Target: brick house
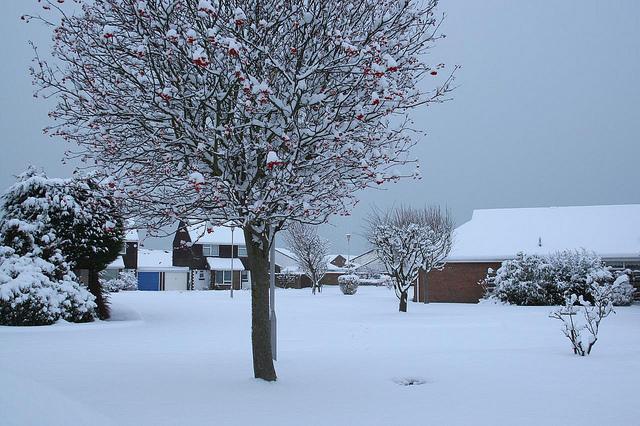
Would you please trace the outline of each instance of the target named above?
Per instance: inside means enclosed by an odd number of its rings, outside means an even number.
[[[421,272],[417,284],[417,296],[422,303],[426,297],[429,302],[451,302],[476,303],[483,295],[483,289],[478,283],[486,277],[487,270],[499,268],[502,261],[514,258],[518,252],[547,255],[561,250],[584,249],[595,252],[613,269],[628,269],[632,271],[631,278],[636,287],[640,287],[640,205],[607,205],[599,206],[498,209],[474,210],[472,219],[456,229],[454,235],[454,246],[442,271]],[[414,301],[416,296],[414,288]]]
[[[208,289],[230,289],[232,284],[234,289],[250,289],[250,274],[248,270],[246,246],[242,229],[237,227],[213,227],[208,230],[205,224],[188,225],[181,223],[174,237],[173,244],[173,265],[179,267],[186,267],[190,270],[189,284],[191,289],[201,290]]]

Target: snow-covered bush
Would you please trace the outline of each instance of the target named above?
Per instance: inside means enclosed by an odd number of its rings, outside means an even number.
[[[72,178],[48,178],[44,172],[29,167],[6,192],[3,196],[3,209],[6,213],[6,217],[22,220],[28,223],[38,223],[42,231],[52,235],[47,244],[60,250],[71,269],[88,269],[87,287],[96,298],[99,318],[106,319],[109,315],[108,302],[99,283],[98,272],[102,270],[111,262],[116,259],[123,244],[123,222],[111,190],[99,183],[89,176],[76,175]],[[9,246],[16,247],[15,242],[5,242]]]
[[[357,291],[359,285],[360,279],[358,275],[353,272],[343,275],[339,276],[338,279],[339,286],[343,294],[348,295],[354,295]]]
[[[553,305],[562,303],[562,295],[557,292],[550,277],[550,267],[546,260],[543,256],[518,253],[515,259],[504,261],[499,269],[493,273],[489,273],[487,280],[489,287],[493,287],[490,297],[506,303],[521,305]]]
[[[587,300],[581,295],[571,294],[566,296],[564,305],[550,314],[551,318],[562,321],[563,325],[562,330],[565,336],[570,340],[574,354],[582,356],[589,355],[598,338],[599,326],[602,320],[613,313],[613,296],[617,289],[622,284],[623,280],[617,280],[613,283],[605,283],[599,282],[593,277],[589,277],[586,284],[591,301]]]
[[[631,283],[628,275],[629,271],[626,271],[619,273],[614,281],[613,286],[611,297],[612,302],[614,306],[628,306],[632,304],[634,299],[634,295],[636,291],[635,287]]]
[[[77,282],[69,264],[58,246],[60,240],[50,223],[50,213],[52,204],[63,205],[70,201],[61,193],[54,194],[45,190],[47,178],[30,168],[18,177],[17,182],[2,195],[2,215],[0,221],[0,323],[8,325],[39,325],[50,324],[60,319],[76,322],[90,321],[94,319],[96,306],[94,297]],[[51,185],[58,185],[62,181],[52,180]]]
[[[75,281],[73,273],[69,273],[58,280],[53,277],[56,268],[54,264],[35,256],[19,256],[10,248],[2,247],[0,261],[0,324],[16,326],[47,325],[62,319],[73,322],[85,322],[94,320],[95,298]]]
[[[138,285],[136,276],[134,272],[128,271],[119,273],[118,277],[114,279],[106,280],[102,281],[101,284],[104,289],[105,290],[110,293],[115,293],[121,291],[133,291],[138,289],[137,285]]]
[[[591,282],[596,282],[606,286],[612,287],[615,280],[611,271],[596,254],[585,250],[568,250],[546,255],[529,255],[519,252],[515,259],[504,261],[499,269],[494,272],[490,270],[484,283],[489,289],[485,297],[507,303],[519,305],[558,305],[563,304],[566,298],[573,294],[589,302],[593,301]],[[632,300],[633,288],[627,281],[625,285],[624,278],[620,278],[620,282],[615,285],[615,295],[613,299],[615,304],[630,304]]]

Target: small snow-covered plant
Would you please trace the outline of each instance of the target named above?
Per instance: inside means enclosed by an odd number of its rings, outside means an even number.
[[[572,294],[565,298],[565,304],[550,314],[550,318],[560,320],[563,324],[562,330],[566,337],[570,340],[574,354],[582,356],[589,355],[598,338],[599,327],[602,320],[614,312],[612,299],[614,290],[619,284],[603,284],[591,279],[588,284],[592,301],[587,300],[581,295]]]
[[[118,277],[114,279],[109,280],[105,280],[101,283],[104,289],[110,293],[113,293],[121,291],[132,291],[137,290],[137,279],[134,272],[128,271],[119,273]]]
[[[350,272],[344,275],[339,276],[338,279],[339,286],[343,294],[348,295],[354,295],[357,291],[359,285],[360,279],[358,275],[354,271],[350,271]]]

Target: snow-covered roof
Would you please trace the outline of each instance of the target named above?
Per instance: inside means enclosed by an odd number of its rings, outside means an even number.
[[[188,268],[178,267],[173,266],[172,251],[164,250],[140,249],[138,252],[138,270],[156,271],[177,270],[188,270]]]
[[[628,205],[497,209],[475,210],[471,220],[457,228],[454,233],[454,245],[447,261],[498,261],[512,258],[521,251],[531,254],[545,254],[568,249],[584,249],[593,251],[604,259],[617,259],[640,258],[640,204]]]
[[[233,245],[245,245],[244,234],[242,228],[236,227],[235,228],[218,226],[216,227],[207,228],[206,224],[201,223],[196,225],[191,225],[186,228],[188,232],[192,243],[197,244],[205,244],[228,245],[232,245],[232,228],[233,230]]]
[[[108,265],[107,265],[106,269],[124,269],[125,267],[124,262],[122,256],[118,256],[115,260]]]
[[[287,249],[283,248],[276,247],[276,252],[281,254],[295,261],[299,260],[298,259],[296,255],[291,251]]]
[[[232,266],[232,258],[208,257],[206,259],[210,269],[217,271],[228,271],[232,270],[237,271],[244,271],[245,269],[242,261],[238,258],[233,259],[233,269]]]
[[[138,230],[135,229],[125,230],[125,241],[130,242],[137,242],[139,241],[139,237]]]

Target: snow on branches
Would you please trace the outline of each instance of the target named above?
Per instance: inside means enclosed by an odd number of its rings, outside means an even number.
[[[285,240],[290,250],[296,255],[301,271],[311,279],[312,283],[312,293],[323,290],[320,282],[328,268],[327,256],[328,252],[327,241],[321,238],[318,234],[316,228],[306,224],[298,223],[292,223],[285,235]]]
[[[400,301],[400,311],[406,312],[408,290],[418,277],[420,268],[428,272],[432,269],[443,268],[444,260],[450,251],[452,246],[453,221],[449,213],[436,207],[417,209],[409,207],[400,207],[383,213],[375,212],[368,219],[367,239],[376,250],[377,254],[393,281],[395,291]]]
[[[414,174],[410,169],[399,173],[395,167],[415,163],[408,151],[415,142],[406,131],[412,125],[406,114],[413,107],[443,101],[450,89],[454,70],[445,78],[431,76],[444,65],[425,63],[425,52],[442,36],[437,33],[441,19],[435,15],[436,1],[348,0],[315,2],[179,0],[175,1],[106,0],[97,2],[83,1],[80,14],[60,14],[54,29],[53,63],[37,55],[32,74],[39,91],[58,100],[50,115],[57,122],[47,131],[80,145],[79,158],[93,161],[97,169],[112,177],[131,214],[157,228],[180,219],[196,219],[218,223],[270,223],[280,227],[290,220],[320,224],[331,214],[345,214],[355,202],[355,191]],[[425,76],[432,89],[424,92],[417,84]],[[67,7],[47,1],[52,11]],[[57,20],[51,16],[42,16],[45,23]],[[193,175],[203,177],[194,183]]]
[[[599,328],[601,321],[612,313],[615,313],[613,309],[613,302],[617,290],[623,283],[625,279],[617,279],[612,283],[600,280],[599,276],[588,276],[587,281],[591,301],[585,299],[584,296],[573,293],[566,296],[564,305],[552,312],[549,317],[563,322],[562,330],[565,336],[570,340],[574,354],[582,356],[589,355],[598,338]]]

